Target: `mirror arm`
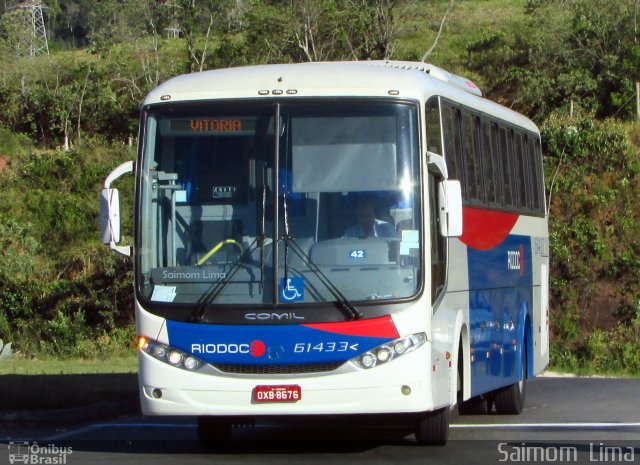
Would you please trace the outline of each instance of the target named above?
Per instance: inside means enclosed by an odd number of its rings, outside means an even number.
[[[429,167],[429,171],[434,171],[440,175],[443,179],[448,179],[448,173],[446,163],[444,157],[429,151],[427,151],[427,160]]]
[[[117,245],[114,241],[111,241],[109,245],[110,249],[122,255],[129,257],[132,255],[132,246],[121,246]]]
[[[120,165],[110,172],[106,179],[105,178],[104,187],[106,189],[110,189],[113,182],[125,174],[133,172],[134,168],[134,160],[129,161],[125,162]]]

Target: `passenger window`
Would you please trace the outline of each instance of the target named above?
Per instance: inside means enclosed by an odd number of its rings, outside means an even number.
[[[484,182],[486,200],[490,205],[499,203],[498,188],[499,184],[497,168],[498,165],[495,160],[496,151],[492,143],[491,130],[491,124],[487,121],[481,121],[481,151],[482,167]]]
[[[475,119],[471,114],[462,113],[462,137],[463,161],[466,168],[466,190],[470,201],[478,203],[483,201],[482,188],[482,173],[477,150],[477,141]]]
[[[432,97],[427,101],[425,113],[426,113],[426,126],[427,150],[437,154],[442,155],[442,147],[440,115],[439,101],[439,97]]]
[[[499,128],[499,147],[501,170],[503,190],[503,194],[504,206],[513,207],[515,203],[514,200],[512,185],[513,186],[511,166],[510,143],[511,139],[508,138],[508,132],[506,128]]]
[[[460,137],[460,130],[459,111],[447,105],[443,107],[444,118],[445,146],[445,157],[449,178],[460,180],[463,191],[463,197],[467,198],[464,180],[464,167],[461,156],[462,155]]]
[[[528,197],[528,193],[527,170],[523,142],[523,135],[515,132],[514,137],[515,142],[513,155],[515,178],[515,184],[517,189],[518,203],[519,208],[528,210],[530,205]]]
[[[532,196],[532,208],[536,213],[540,213],[542,210],[543,186],[542,185],[542,169],[541,160],[537,149],[539,146],[538,142],[532,137],[527,137],[528,145],[528,156],[531,175],[532,190],[531,188]]]
[[[493,152],[492,155],[493,164],[495,172],[497,199],[497,205],[505,205],[504,192],[504,183],[502,177],[502,155],[501,144],[500,127],[495,123],[491,123],[491,136]]]

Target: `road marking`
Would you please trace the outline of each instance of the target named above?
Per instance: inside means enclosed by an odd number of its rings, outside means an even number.
[[[449,426],[452,428],[456,428],[501,429],[539,429],[552,428],[575,429],[611,428],[636,428],[640,427],[640,423],[624,423],[602,422],[568,422],[566,423],[499,423],[493,424],[489,423],[479,424],[453,424]]]

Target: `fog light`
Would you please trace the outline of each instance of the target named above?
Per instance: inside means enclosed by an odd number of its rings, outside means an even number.
[[[407,349],[407,346],[404,340],[403,340],[396,342],[394,345],[394,350],[398,355],[402,355]]]
[[[386,342],[376,347],[361,355],[354,357],[349,361],[358,367],[368,369],[382,365],[417,349],[427,341],[427,337],[425,333],[418,333],[407,336],[391,341]]]
[[[152,390],[152,397],[156,399],[160,399],[162,396],[162,392],[160,389],[156,388]]]
[[[164,346],[160,345],[155,345],[155,347],[153,347],[154,356],[158,358],[161,358],[165,356],[166,354],[166,349]]]
[[[409,386],[405,385],[404,384],[401,388],[401,393],[406,396],[407,396],[411,394],[411,389]]]
[[[183,361],[184,367],[188,370],[194,370],[199,367],[198,366],[199,364],[198,360],[193,357],[188,357]]]
[[[364,353],[366,354],[362,355],[361,360],[362,365],[366,368],[370,368],[376,365],[376,357],[371,353]]]
[[[175,351],[170,351],[168,355],[168,360],[171,364],[175,365],[179,365],[182,359],[182,356],[179,352]]]
[[[389,360],[391,356],[391,352],[388,348],[384,347],[386,348],[381,348],[377,353],[377,357],[378,361],[383,363]]]

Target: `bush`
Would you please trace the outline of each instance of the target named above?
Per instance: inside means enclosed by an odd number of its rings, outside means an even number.
[[[102,183],[108,172],[124,160],[133,158],[133,152],[128,148],[91,139],[82,147],[70,151],[22,149],[23,145],[12,144],[11,166],[0,174],[4,187],[0,194],[0,339],[14,341],[14,348],[27,356],[39,354],[88,357],[101,356],[115,351],[120,343],[129,348],[133,330],[132,274],[130,261],[113,255],[99,241],[98,196]],[[124,196],[133,200],[133,179],[121,184]],[[131,218],[125,212],[124,231],[131,230]]]
[[[547,186],[554,189],[550,195],[551,277],[551,301],[553,340],[552,363],[561,368],[638,373],[636,360],[640,352],[637,342],[637,317],[634,311],[640,300],[640,223],[640,206],[637,201],[637,194],[640,190],[640,157],[621,126],[610,121],[597,121],[591,117],[571,118],[554,115],[543,126],[542,130]]]

